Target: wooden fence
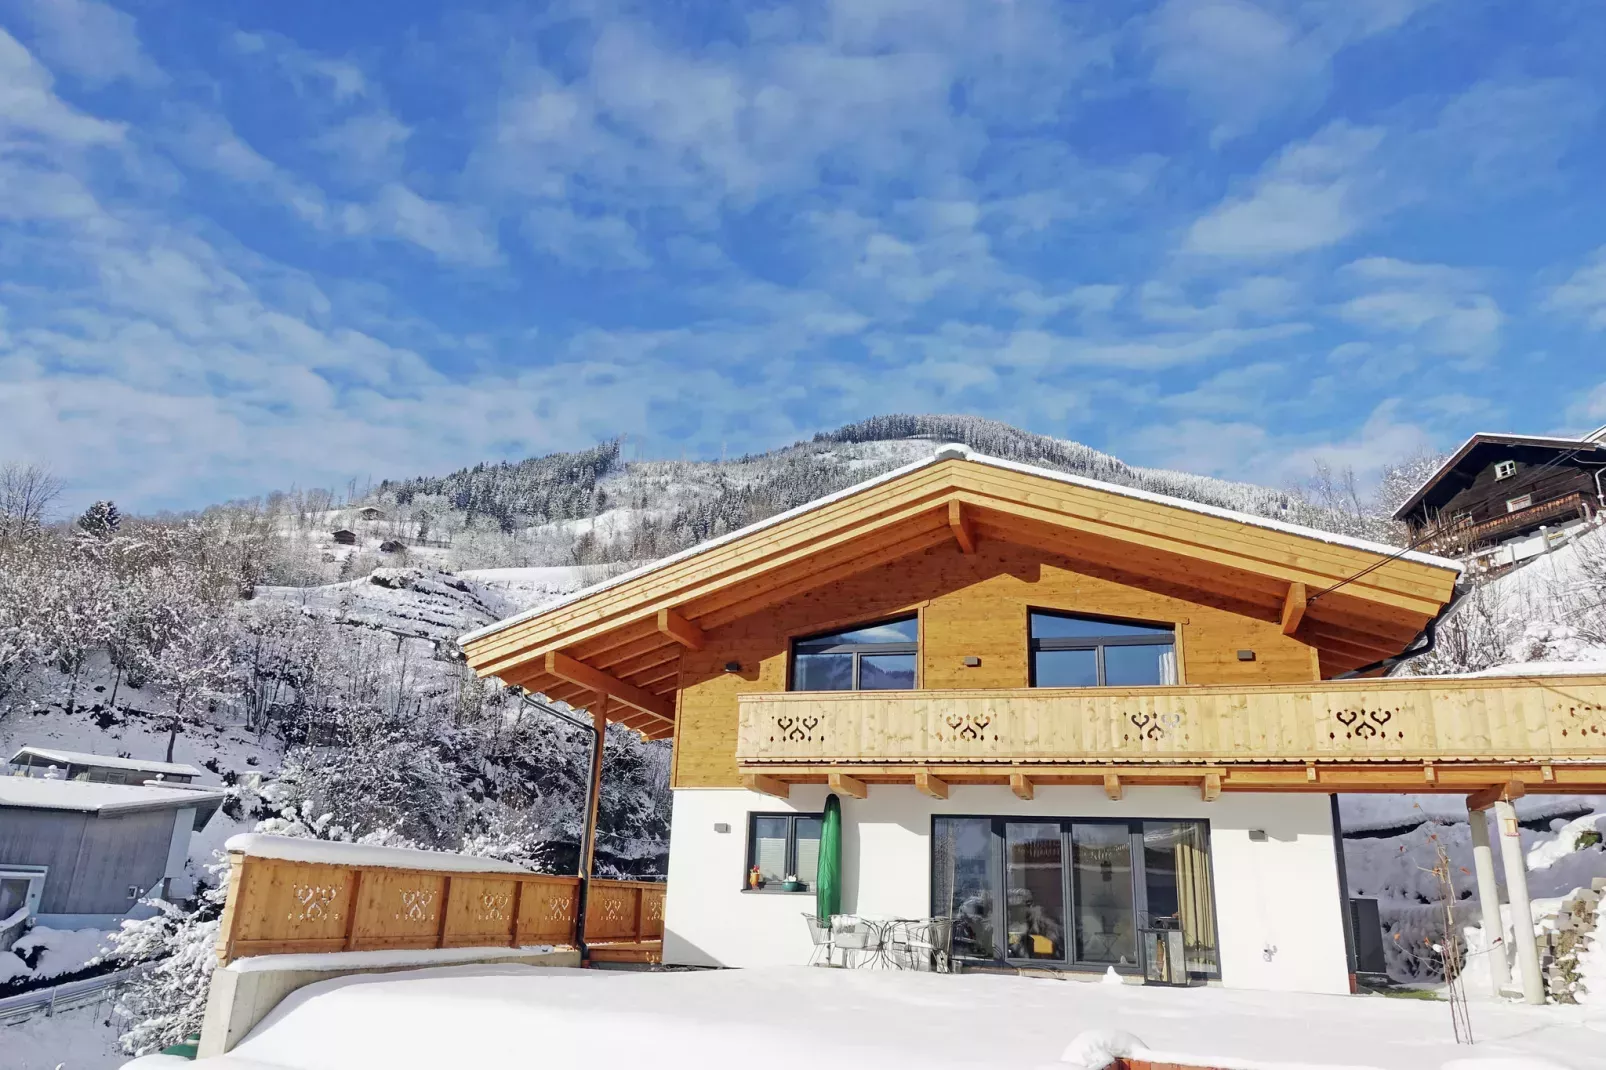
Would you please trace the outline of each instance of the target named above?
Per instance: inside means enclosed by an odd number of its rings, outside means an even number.
[[[464,947],[574,946],[580,878],[509,872],[467,872],[297,861],[230,852],[229,894],[220,929],[217,953],[222,964],[250,956],[392,949],[411,950]],[[663,933],[664,884],[593,880],[589,900],[586,940],[614,953],[603,957],[657,961]]]

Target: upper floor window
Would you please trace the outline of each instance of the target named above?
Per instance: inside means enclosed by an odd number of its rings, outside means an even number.
[[[1079,687],[1165,685],[1177,683],[1174,628],[1167,626],[1032,610],[1030,620],[1031,684],[1036,687]]]
[[[801,691],[914,689],[918,648],[918,619],[914,615],[880,623],[794,641],[791,689]]]
[[[1496,463],[1494,467],[1494,471],[1496,480],[1502,480],[1510,478],[1516,474],[1516,462],[1513,460],[1503,460]]]

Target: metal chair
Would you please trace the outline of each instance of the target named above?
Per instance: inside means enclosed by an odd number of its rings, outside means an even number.
[[[830,919],[832,947],[843,952],[843,966],[867,967],[881,956],[882,940],[880,927],[865,919],[851,916],[839,915]],[[850,956],[855,951],[865,956],[858,962],[853,964]]]
[[[823,954],[825,965],[832,966],[833,935],[829,919],[823,920],[817,916],[805,912],[804,916],[808,925],[813,948],[809,962],[811,966],[818,965]]]

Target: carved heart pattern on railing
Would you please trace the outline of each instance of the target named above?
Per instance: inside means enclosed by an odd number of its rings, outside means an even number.
[[[647,921],[654,922],[662,922],[664,917],[664,897],[657,895],[644,896],[644,907]]]
[[[1128,720],[1136,728],[1136,742],[1156,742],[1169,739],[1183,724],[1183,714],[1174,711],[1161,714],[1141,713],[1128,714]],[[1127,733],[1123,735],[1123,742],[1132,742],[1134,738],[1132,733]]]
[[[816,738],[814,731],[820,724],[821,718],[814,716],[803,716],[797,717],[776,715],[775,719],[775,733],[770,736],[770,742],[821,742],[824,738],[823,732]]]
[[[991,715],[966,713],[962,715],[945,715],[944,722],[950,731],[945,735],[940,729],[937,733],[937,739],[957,742],[983,742],[990,738],[997,740],[996,732],[989,737],[986,730],[992,723]]]
[[[602,898],[603,920],[607,922],[622,922],[628,917],[627,903],[624,897],[615,895]]]
[[[511,893],[493,893],[487,892],[480,896],[476,913],[476,920],[481,922],[494,921],[500,922],[508,920],[512,897]]]
[[[1333,717],[1344,730],[1343,738],[1354,740],[1370,740],[1388,737],[1387,727],[1399,711],[1384,709],[1346,709],[1333,712]],[[1336,729],[1329,732],[1329,739],[1338,739],[1338,733]],[[1396,739],[1404,739],[1403,730],[1395,729]]]
[[[563,921],[572,919],[574,911],[574,895],[550,895],[546,902],[546,921],[553,922]]]
[[[395,920],[404,920],[413,922],[435,921],[435,916],[429,909],[437,894],[434,890],[422,889],[400,889],[399,894],[401,907],[393,916]]]
[[[1585,705],[1568,708],[1566,724],[1559,732],[1564,738],[1569,736],[1606,735],[1606,709],[1597,706]]]
[[[309,922],[317,923],[327,920],[338,920],[338,914],[331,914],[329,907],[342,889],[342,885],[293,885],[292,894],[298,906],[287,917],[290,922],[297,924]]]

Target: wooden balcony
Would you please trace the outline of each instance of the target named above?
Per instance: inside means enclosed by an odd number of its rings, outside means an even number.
[[[1173,687],[747,694],[741,697],[736,762],[751,784],[763,789],[846,776],[863,783],[942,780],[1017,784],[1028,773],[1035,782],[1096,783],[1111,776],[1141,781],[1197,783],[1226,790],[1459,790],[1509,779],[1525,782],[1531,790],[1582,791],[1584,785],[1606,785],[1606,676],[1524,678],[1410,678],[1235,687]]]
[[[1413,540],[1426,550],[1437,553],[1459,553],[1528,529],[1557,518],[1565,520],[1589,515],[1589,501],[1582,492],[1571,493],[1482,522],[1445,520],[1431,529],[1415,532]]]

